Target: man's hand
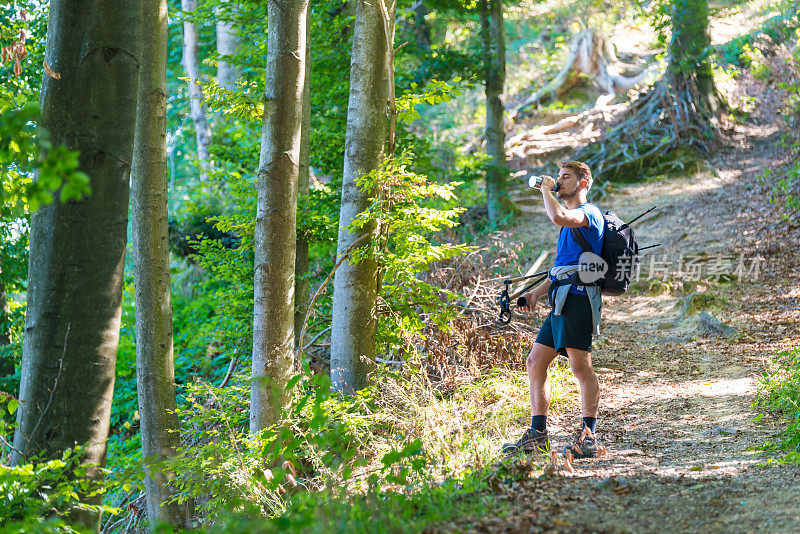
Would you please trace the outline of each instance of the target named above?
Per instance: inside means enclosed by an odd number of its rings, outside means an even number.
[[[542,177],[541,190],[543,191],[552,192],[552,189],[555,187],[556,183],[554,179],[548,175],[543,175]]]
[[[525,299],[525,306],[519,306],[522,311],[535,312],[538,303],[539,295],[536,295],[534,290],[521,295],[520,297]]]

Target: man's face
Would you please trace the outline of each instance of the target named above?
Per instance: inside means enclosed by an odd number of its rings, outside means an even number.
[[[566,199],[575,197],[579,192],[581,187],[582,181],[578,179],[574,170],[567,168],[561,168],[557,177],[556,182],[559,187],[557,194],[558,199]]]

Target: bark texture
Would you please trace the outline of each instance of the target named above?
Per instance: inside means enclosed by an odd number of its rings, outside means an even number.
[[[337,256],[345,255],[354,243],[365,234],[374,234],[377,230],[374,223],[357,230],[350,229],[351,222],[369,205],[370,191],[361,191],[355,183],[359,177],[377,168],[381,161],[389,121],[387,110],[391,79],[389,75],[394,34],[395,3],[382,4],[383,0],[368,3],[364,0],[359,0],[357,4],[352,53],[350,87]],[[367,258],[356,265],[346,260],[334,274],[333,315],[331,341],[331,375],[333,390],[350,393],[365,387],[367,371],[375,358],[376,307],[378,276],[378,265],[374,260]]]
[[[498,222],[511,208],[506,189],[508,173],[505,150],[504,111],[503,95],[506,71],[504,29],[502,0],[481,0],[482,11],[481,15],[485,66],[486,120],[485,126],[486,148],[487,154],[490,158],[490,165],[486,173],[486,189],[489,220]]]
[[[135,119],[141,13],[141,2],[55,0],[50,4],[45,59],[62,78],[44,77],[41,98],[41,125],[49,131],[53,144],[80,151],[80,169],[91,177],[91,195],[80,202],[55,202],[42,208],[32,217],[26,321],[20,391],[19,426],[14,439],[15,448],[28,457],[43,450],[50,456],[59,456],[64,449],[86,443],[85,463],[103,466],[105,462],[120,320],[130,172]],[[96,519],[89,514],[78,519],[82,523],[96,527]],[[24,458],[14,451],[11,462],[18,465]],[[99,470],[89,470],[92,477],[100,478]]]
[[[191,117],[195,128],[197,144],[197,155],[201,170],[201,181],[205,183],[208,178],[208,172],[210,168],[210,159],[209,146],[211,142],[211,132],[202,89],[199,83],[200,78],[199,67],[198,33],[196,25],[188,20],[183,22],[183,52],[182,59],[188,82]],[[197,0],[181,0],[182,11],[189,14],[193,13],[197,6]]]
[[[301,333],[305,317],[308,311],[309,287],[308,277],[309,263],[308,249],[309,243],[306,236],[298,233],[296,249],[295,272],[295,317],[294,328],[295,344],[301,343],[299,337]],[[310,100],[310,50],[307,45],[305,59],[305,72],[303,88],[302,111],[301,138],[298,184],[298,198],[309,196],[310,152],[310,121],[311,117]],[[306,18],[306,35],[308,35],[310,17]]]
[[[237,53],[239,42],[236,24],[231,19],[235,12],[235,7],[233,2],[226,2],[217,8],[218,19],[216,25],[216,44],[217,52],[220,56],[217,66],[217,72],[218,84],[225,89],[234,89],[238,76],[238,69],[224,56],[229,56]]]
[[[301,112],[305,74],[305,65],[307,0],[273,0],[268,6],[268,51],[266,75],[266,96],[257,186],[258,194],[254,244],[255,253],[254,278],[254,329],[251,398],[250,431],[255,433],[277,422],[288,397],[285,387],[292,369],[294,341],[294,294],[297,188],[299,169],[301,137]]]
[[[174,378],[172,319],[168,238],[166,124],[166,97],[167,19],[167,0],[143,0],[143,35],[132,174],[132,200],[134,265],[136,312],[137,385],[143,459],[159,461],[172,456],[180,445],[179,422],[175,413],[176,405]],[[145,489],[149,524],[152,530],[160,523],[188,526],[189,511],[187,504],[166,503],[175,491],[169,487],[167,474],[158,470],[146,468]]]

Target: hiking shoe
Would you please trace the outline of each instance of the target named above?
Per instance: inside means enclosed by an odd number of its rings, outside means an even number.
[[[533,452],[546,451],[550,449],[549,436],[547,431],[540,431],[535,429],[529,428],[516,443],[505,443],[502,448],[502,453],[507,454],[514,454],[520,452],[529,453]]]
[[[574,459],[593,458],[597,458],[605,449],[594,434],[587,427],[583,427],[578,435],[573,441],[572,445],[565,447],[563,452],[565,457],[569,451]]]

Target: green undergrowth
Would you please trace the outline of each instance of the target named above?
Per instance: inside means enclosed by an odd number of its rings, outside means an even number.
[[[785,422],[786,426],[782,431],[778,439],[767,441],[762,448],[769,450],[786,452],[783,457],[774,461],[781,463],[789,463],[800,464],[800,344],[794,348],[777,353],[773,358],[768,369],[763,374],[757,388],[758,396],[754,406],[770,411],[778,413]],[[761,419],[764,415],[760,415],[756,418]]]
[[[369,387],[348,398],[331,392],[328,376],[301,372],[290,383],[294,393],[292,404],[284,410],[281,424],[253,437],[248,432],[249,385],[246,373],[225,389],[198,381],[186,387],[187,404],[181,409],[183,447],[177,457],[161,464],[149,463],[149,468],[169,470],[177,488],[176,499],[194,501],[202,530],[233,532],[396,532],[419,531],[429,524],[488,512],[501,513],[489,487],[491,479],[521,477],[519,469],[498,455],[501,442],[515,438],[520,426],[527,425],[529,413],[527,378],[523,370],[497,366],[478,377],[466,375],[449,386],[431,381],[426,371],[412,361],[401,370],[384,369],[375,374]],[[130,454],[111,453],[109,462],[110,506],[125,509],[132,491],[141,485],[141,467]],[[568,368],[556,363],[550,374],[554,410],[560,409],[574,391]],[[529,463],[525,476],[537,473],[542,467]]]

